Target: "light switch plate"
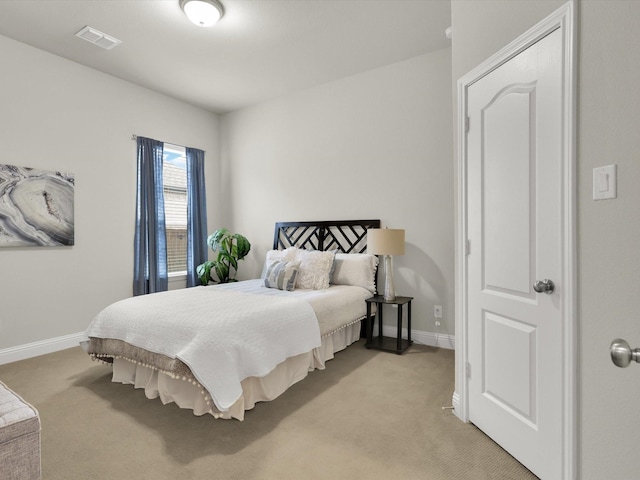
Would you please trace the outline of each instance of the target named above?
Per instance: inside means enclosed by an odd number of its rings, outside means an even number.
[[[617,198],[617,188],[616,165],[610,165],[593,169],[593,200],[612,199]]]

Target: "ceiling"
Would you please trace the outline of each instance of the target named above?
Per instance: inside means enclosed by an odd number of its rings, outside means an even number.
[[[226,14],[215,27],[201,28],[191,24],[180,8],[178,0],[0,0],[0,34],[133,83],[179,99],[217,113],[222,113],[386,65],[450,46],[444,30],[450,25],[450,0],[222,0]],[[76,37],[75,33],[87,25],[123,41],[112,50],[106,50]]]

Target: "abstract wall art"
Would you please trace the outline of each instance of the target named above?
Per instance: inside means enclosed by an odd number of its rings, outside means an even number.
[[[0,247],[53,246],[67,246],[74,245],[74,188],[75,180],[73,174],[4,164],[0,164]]]

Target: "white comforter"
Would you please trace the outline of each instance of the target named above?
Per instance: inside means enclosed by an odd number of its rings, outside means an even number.
[[[297,298],[309,303],[315,312],[320,328],[322,338],[342,328],[365,318],[366,314],[366,305],[365,300],[373,295],[366,289],[361,287],[348,285],[331,285],[330,288],[321,290],[297,289],[293,291],[284,291],[272,288],[264,288],[262,278],[224,284],[215,286],[216,289],[223,289],[229,291],[236,291],[258,295],[275,296]]]
[[[196,378],[210,394],[219,411],[226,411],[242,394],[241,381],[250,376],[260,377],[267,374],[286,358],[309,351],[321,345],[319,325],[313,309],[308,302],[296,298],[264,295],[255,295],[211,287],[197,287],[134,297],[114,303],[98,314],[85,332],[88,337],[117,339],[152,352],[179,359],[189,367]]]

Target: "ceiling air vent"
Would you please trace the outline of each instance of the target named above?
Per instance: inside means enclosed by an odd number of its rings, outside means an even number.
[[[121,43],[121,41],[113,37],[91,27],[87,26],[78,31],[75,35],[80,38],[103,48],[109,50]]]

